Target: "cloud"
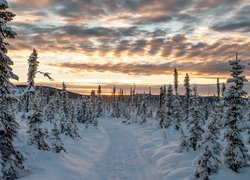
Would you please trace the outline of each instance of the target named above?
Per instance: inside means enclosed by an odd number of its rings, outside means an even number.
[[[80,72],[104,72],[119,73],[132,75],[143,76],[159,75],[168,74],[172,74],[174,68],[177,67],[178,71],[184,73],[190,73],[194,75],[219,76],[217,77],[225,76],[229,75],[230,68],[227,61],[211,61],[207,62],[194,63],[196,62],[178,63],[170,62],[158,64],[148,63],[124,63],[126,62],[120,63],[107,63],[103,64],[89,63],[71,63],[67,62],[63,63],[50,63],[47,65],[70,69],[71,72],[79,73]]]
[[[250,21],[242,21],[240,22],[227,23],[223,24],[217,24],[214,26],[212,28],[217,31],[233,31],[235,30],[243,32],[249,32],[250,30]]]
[[[250,5],[245,5],[232,17],[231,18],[215,24],[211,27],[213,30],[220,31],[235,31],[247,33],[250,31]]]
[[[159,23],[164,23],[168,22],[172,20],[172,17],[168,15],[164,15],[164,14],[162,15],[157,15],[155,16],[151,15],[147,16],[143,16],[139,18],[136,18],[135,22],[133,23],[136,25],[143,25]]]

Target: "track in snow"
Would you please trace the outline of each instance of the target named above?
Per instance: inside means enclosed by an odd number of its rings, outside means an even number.
[[[136,138],[131,134],[123,128],[123,126],[116,123],[114,119],[111,120],[107,119],[102,119],[100,124],[108,134],[108,148],[98,160],[94,163],[93,170],[97,176],[96,179],[101,180],[145,180],[150,179],[149,174],[150,174],[149,167],[144,159],[140,153]]]

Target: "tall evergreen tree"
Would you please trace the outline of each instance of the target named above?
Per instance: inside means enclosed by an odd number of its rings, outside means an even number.
[[[223,81],[222,85],[221,95],[223,98],[226,90],[226,86],[224,82]]]
[[[35,98],[35,101],[31,111],[30,110],[27,119],[27,123],[29,128],[27,133],[29,134],[29,142],[27,142],[31,145],[35,145],[37,149],[42,150],[50,150],[50,148],[46,141],[48,134],[47,136],[46,132],[41,126],[43,122],[43,113]]]
[[[188,118],[189,114],[189,110],[190,96],[191,91],[190,84],[190,79],[188,74],[187,73],[184,80],[185,94],[185,109],[186,113],[184,114],[186,114],[186,118]]]
[[[63,133],[67,133],[68,127],[67,129],[67,124],[70,118],[70,108],[69,104],[70,105],[68,97],[67,87],[63,81],[62,88],[60,102],[59,117],[60,121],[61,125],[60,123],[61,132]]]
[[[199,155],[198,156],[195,161],[195,176],[201,179],[208,179],[208,176],[212,173],[216,173],[220,164],[221,164],[220,157],[222,149],[219,139],[220,139],[220,132],[221,126],[220,126],[223,114],[222,113],[221,108],[219,102],[218,102],[214,104],[214,109],[208,120],[206,122],[204,134],[203,134],[201,143],[200,143],[204,148],[203,152]]]
[[[52,148],[51,146],[53,152],[60,153],[61,151],[65,151],[66,152],[65,148],[60,136],[61,135],[60,130],[58,127],[56,122],[53,123],[53,128],[51,132],[52,146]]]
[[[196,86],[194,86],[193,91],[192,102],[190,107],[190,111],[188,119],[188,124],[189,139],[188,137],[189,146],[195,150],[196,150],[199,142],[200,141],[202,140],[202,135],[204,131],[202,127],[202,121],[203,121],[202,117],[203,117],[200,107],[199,99]]]
[[[53,123],[55,121],[56,117],[55,118],[56,111],[54,101],[49,101],[49,103],[45,106],[43,114],[44,120],[48,122]]]
[[[185,147],[187,151],[189,146],[187,139],[187,135],[186,137],[185,135],[182,128],[180,128],[180,132],[179,130],[180,134],[179,139],[179,147],[178,151],[181,153],[182,152]]]
[[[7,46],[10,45],[3,40],[8,39],[14,39],[17,34],[6,24],[11,21],[12,21],[15,16],[12,12],[6,10],[8,7],[8,3],[4,0],[0,0],[0,35],[1,33],[0,40],[0,169],[1,167],[0,179],[7,179],[9,180],[17,178],[20,173],[25,169],[24,164],[23,166],[24,159],[23,155],[14,147],[13,143],[14,139],[17,135],[19,125],[15,119],[15,116],[12,110],[12,105],[17,100],[11,90],[14,86],[10,81],[10,79],[14,79],[18,80],[18,76],[13,73],[11,66],[13,65],[13,61],[7,56]]]
[[[164,102],[165,100],[164,95],[164,91],[162,86],[160,89],[159,104],[159,106],[156,114],[156,118],[159,122],[160,127],[164,127],[162,126],[164,121],[165,115],[165,105],[164,107],[165,102]]]
[[[176,68],[174,70],[174,85],[175,95],[178,96],[178,72]]]
[[[243,114],[244,107],[246,104],[245,98],[247,94],[247,92],[243,90],[244,85],[247,81],[244,75],[242,75],[244,69],[244,65],[240,64],[241,60],[239,60],[236,53],[236,59],[228,62],[232,68],[230,71],[232,77],[227,80],[228,83],[231,83],[230,87],[227,90],[224,96],[226,103],[227,107],[224,118],[225,124],[225,130],[224,139],[226,140],[226,144],[223,155],[224,157],[224,164],[234,171],[238,172],[239,169],[249,165],[249,159],[248,150],[243,141],[241,133],[245,124]]]
[[[145,100],[146,99],[143,99],[141,105],[141,116],[140,114],[141,118],[141,124],[145,123],[147,121],[148,115],[148,109],[147,104]]]
[[[112,95],[113,96],[113,100],[112,104],[113,104],[112,112],[111,116],[114,117],[119,118],[121,116],[121,112],[120,108],[119,104],[120,105],[117,98],[116,97],[116,88],[114,85]]]
[[[37,59],[38,58],[38,54],[36,50],[37,49],[34,49],[28,60],[28,65],[29,65],[27,77],[28,77],[27,80],[28,85],[27,89],[25,93],[26,102],[25,104],[26,112],[28,112],[30,108],[30,103],[31,105],[34,97],[35,91],[34,87],[36,74],[37,74],[39,63]]]
[[[88,116],[87,113],[87,100],[85,96],[81,97],[81,98],[77,104],[76,109],[76,114],[77,122],[79,123],[83,123],[83,124],[87,122],[88,121],[87,116]]]
[[[28,72],[28,86],[30,87],[34,86],[34,81],[38,70],[39,62],[37,59],[38,58],[38,54],[36,49],[33,49],[33,51],[28,60],[29,67]]]
[[[100,84],[98,87],[97,94],[98,95],[97,98],[97,117],[98,117],[102,116],[103,112],[103,107],[101,94],[102,92]]]
[[[170,84],[167,90],[167,92],[164,103],[164,115],[163,122],[160,122],[160,126],[166,128],[170,127],[174,121],[173,112],[174,107],[173,104],[173,90],[171,85]]]
[[[218,77],[217,79],[217,96],[218,102],[220,99],[220,82]]]

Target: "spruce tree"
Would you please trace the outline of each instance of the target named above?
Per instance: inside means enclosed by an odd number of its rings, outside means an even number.
[[[28,72],[28,85],[29,87],[34,86],[34,81],[36,76],[37,70],[38,72],[39,61],[37,60],[38,56],[38,54],[36,49],[33,49],[33,51],[28,60],[29,67]]]
[[[214,104],[214,109],[212,113],[206,123],[205,128],[204,134],[203,134],[201,143],[200,143],[204,148],[203,152],[199,155],[198,156],[195,161],[195,176],[202,179],[208,179],[208,176],[213,173],[216,173],[220,164],[221,164],[220,157],[222,149],[219,139],[220,139],[220,128],[221,130],[220,122],[222,119],[222,114],[220,105],[218,102]]]
[[[44,120],[48,122],[52,123],[54,122],[56,118],[55,115],[56,111],[54,101],[49,101],[49,102],[45,107],[43,114]]]
[[[176,68],[174,70],[174,85],[175,95],[178,96],[178,72]]]
[[[173,110],[172,110],[174,120],[173,118],[173,125],[174,125],[176,130],[178,130],[180,128],[181,124],[181,123],[183,120],[184,115],[183,117],[184,112],[183,114],[184,111],[182,105],[182,100],[180,96],[175,96],[173,100]]]
[[[80,137],[78,131],[79,131],[77,127],[77,124],[76,113],[74,105],[71,104],[69,113],[69,117],[65,122],[64,127],[64,131],[65,135],[67,135],[74,139],[75,138],[76,138]]]
[[[171,85],[169,85],[167,91],[167,93],[165,97],[164,106],[164,115],[163,122],[161,122],[160,126],[166,128],[170,127],[174,121],[173,112],[174,107],[173,104],[173,90]]]
[[[0,30],[1,34],[0,39],[0,96],[0,166],[1,170],[0,175],[0,179],[4,179],[9,180],[17,178],[21,172],[25,170],[24,164],[24,158],[22,154],[14,147],[13,142],[17,135],[19,125],[16,120],[14,114],[12,110],[12,106],[17,100],[12,92],[12,88],[15,86],[10,82],[10,79],[14,79],[18,80],[18,76],[13,73],[11,66],[13,65],[13,61],[7,56],[7,46],[10,45],[3,40],[8,39],[14,39],[17,34],[6,24],[11,21],[12,21],[15,16],[12,12],[5,10],[9,7],[7,1],[3,0],[0,3]]]
[[[56,122],[53,123],[53,128],[51,132],[52,146],[52,148],[51,146],[53,152],[60,153],[62,151],[66,152],[65,148],[60,136],[61,135],[60,130],[58,127]]]
[[[218,77],[217,79],[217,99],[219,102],[220,98],[220,82]]]
[[[223,81],[222,85],[221,95],[223,98],[226,90],[226,86],[224,82]]]
[[[196,86],[194,86],[193,91],[192,102],[190,107],[190,111],[188,119],[188,125],[187,123],[189,135],[188,140],[189,146],[195,150],[196,150],[199,142],[202,138],[202,135],[204,131],[202,127],[202,121],[203,121],[202,117],[203,117],[200,106],[199,99]]]
[[[39,63],[37,60],[38,56],[36,49],[34,49],[28,60],[29,67],[28,70],[27,79],[28,85],[27,89],[25,93],[26,102],[25,104],[26,108],[26,112],[28,112],[31,107],[29,106],[31,105],[34,97],[35,91],[34,87],[36,74],[37,74]]]
[[[86,126],[87,128],[89,124],[91,124],[96,127],[98,126],[98,122],[96,117],[95,106],[95,102],[92,102],[94,101],[90,98],[88,103],[87,104],[87,121]]]
[[[190,84],[190,79],[188,74],[187,73],[184,80],[185,94],[185,100],[184,105],[185,103],[185,109],[186,119],[187,119],[189,115],[189,111],[190,95],[191,91]]]
[[[78,123],[83,123],[83,124],[87,122],[87,100],[85,96],[82,96],[78,103],[77,107],[76,108],[76,118]]]
[[[27,142],[31,145],[34,145],[37,149],[42,150],[50,150],[50,148],[46,141],[48,135],[44,129],[42,128],[43,118],[43,113],[36,99],[35,100],[34,104],[30,112],[29,113],[27,119],[27,123],[29,128],[27,132],[29,136],[29,142]]]
[[[148,115],[148,109],[147,104],[144,99],[141,104],[141,124],[145,123],[147,121]]]
[[[224,138],[226,141],[226,145],[223,153],[224,159],[224,164],[234,171],[238,172],[239,169],[249,165],[249,159],[248,150],[243,141],[241,133],[243,129],[245,124],[243,114],[246,103],[245,99],[247,92],[243,90],[244,85],[247,81],[244,75],[242,75],[244,69],[244,65],[240,64],[241,60],[239,60],[236,53],[236,59],[228,62],[232,68],[230,71],[232,77],[226,81],[231,84],[225,93],[224,98],[226,102],[227,107],[224,118],[225,124],[225,131]]]
[[[160,127],[162,128],[163,126],[163,124],[165,116],[165,108],[164,103],[165,105],[164,91],[162,86],[160,89],[159,104],[159,106],[156,114],[156,118],[159,122]]]
[[[67,87],[63,81],[62,87],[60,103],[59,117],[61,125],[60,123],[61,132],[63,133],[67,133],[66,132],[68,128],[67,129],[67,124],[70,118],[70,109],[68,95],[67,89],[66,89]]]
[[[101,117],[103,113],[103,107],[101,94],[102,92],[100,84],[98,87],[97,94],[98,95],[97,98],[97,117]]]
[[[180,128],[180,132],[179,130],[180,134],[179,139],[179,147],[178,151],[181,153],[182,152],[185,147],[187,151],[189,146],[188,145],[187,136],[185,136],[185,135],[182,128]]]

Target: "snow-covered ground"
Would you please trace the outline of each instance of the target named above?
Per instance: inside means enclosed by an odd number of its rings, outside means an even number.
[[[191,150],[180,153],[178,150],[178,131],[174,130],[162,130],[157,128],[153,120],[142,125],[136,124],[123,124],[121,119],[103,118],[99,119],[99,128],[90,127],[86,129],[83,125],[79,125],[81,139],[73,140],[68,137],[63,137],[63,139],[67,153],[63,152],[59,154],[43,151],[39,151],[26,144],[25,126],[21,126],[20,133],[20,139],[23,143],[22,149],[29,158],[26,163],[31,172],[26,176],[19,179],[23,180],[42,180],[46,179],[57,180],[129,180],[179,180],[192,179],[193,168],[192,163],[199,151],[195,152]],[[240,174],[235,173],[226,168],[221,168],[218,174],[211,176],[211,179],[237,179],[248,180],[250,176],[250,172],[249,168],[244,168]]]

